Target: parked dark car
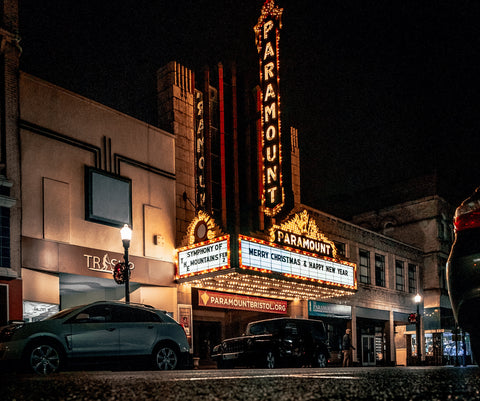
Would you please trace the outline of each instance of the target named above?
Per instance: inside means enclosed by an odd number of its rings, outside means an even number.
[[[21,366],[26,367],[38,374],[49,374],[61,370],[67,362],[102,360],[114,359],[118,361],[140,357],[149,361],[149,366],[162,370],[174,369],[190,365],[190,348],[183,328],[164,312],[148,306],[115,302],[101,301],[64,310],[42,321],[30,323],[16,322],[0,328],[0,362],[20,362]]]
[[[469,332],[473,355],[477,362],[480,361],[480,187],[456,209],[454,221],[455,231],[455,239],[447,264],[447,279],[450,298],[455,318],[459,326],[464,330]]]
[[[329,356],[325,327],[322,321],[314,320],[287,318],[276,318],[278,319],[263,320],[249,323],[243,336],[224,340],[221,344],[214,346],[211,357],[216,361],[219,368],[239,366],[250,366],[268,368],[275,368],[281,366],[303,366],[326,367]]]

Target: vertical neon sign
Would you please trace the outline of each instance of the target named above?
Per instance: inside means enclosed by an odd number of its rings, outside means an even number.
[[[262,146],[263,168],[263,186],[262,203],[265,214],[269,216],[274,216],[278,214],[284,205],[284,190],[282,185],[281,140],[280,100],[279,85],[279,41],[281,25],[281,17],[283,9],[276,6],[274,0],[266,0],[262,8],[262,12],[257,24],[254,28],[257,48],[259,54],[260,70],[261,100]]]
[[[205,210],[206,200],[205,165],[205,148],[204,143],[205,139],[204,132],[204,121],[203,98],[203,93],[195,89],[195,135],[195,153],[196,175],[196,210]]]

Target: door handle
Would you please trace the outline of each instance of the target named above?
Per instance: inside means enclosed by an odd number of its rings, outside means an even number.
[[[115,328],[107,328],[106,330],[111,332],[117,329]]]

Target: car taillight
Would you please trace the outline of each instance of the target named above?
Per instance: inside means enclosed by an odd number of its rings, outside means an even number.
[[[476,228],[480,227],[480,210],[474,211],[459,215],[455,217],[454,221],[455,231],[461,231],[467,229]]]
[[[468,229],[476,228],[480,228],[480,187],[476,189],[476,190],[471,197],[462,202],[462,203],[457,209],[455,213],[454,224],[456,232]]]

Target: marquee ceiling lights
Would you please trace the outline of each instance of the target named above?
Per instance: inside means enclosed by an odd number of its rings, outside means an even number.
[[[293,279],[316,283],[329,286],[337,286],[352,290],[357,289],[356,272],[356,264],[327,257],[319,257],[315,254],[284,247],[255,238],[239,235],[239,267],[245,270],[257,272],[268,276],[272,274],[279,274],[287,278],[287,280]]]
[[[212,277],[205,277],[193,280],[183,284],[197,288],[242,294],[246,295],[289,300],[305,299],[316,300],[345,296],[354,294],[355,290],[340,288],[328,287],[305,283],[291,282],[268,277],[262,277],[253,275],[230,272],[232,273],[223,274]]]

